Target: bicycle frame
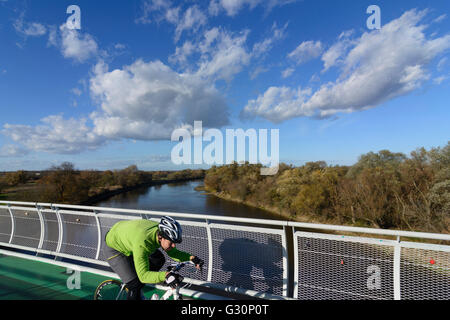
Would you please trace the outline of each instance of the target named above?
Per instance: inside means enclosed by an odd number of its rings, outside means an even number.
[[[181,277],[181,283],[174,288],[168,287],[165,292],[161,298],[155,293],[151,298],[151,300],[168,300],[172,295],[174,300],[182,300],[182,297],[180,293],[180,289],[190,286],[190,284],[186,283],[182,286],[183,277]],[[97,294],[101,297],[100,292],[104,287],[105,282],[111,282],[120,287],[119,291],[115,297],[115,300],[119,300],[122,295],[127,289],[125,284],[119,281],[115,280],[106,280],[99,285],[96,291],[96,296]],[[184,266],[188,264],[194,266],[194,263],[190,261],[184,262],[174,263],[167,269],[170,271],[176,273]]]
[[[168,289],[165,293],[161,298],[160,300],[168,300],[173,294],[173,299],[176,300],[180,300],[179,287],[175,288],[172,288]]]
[[[164,294],[159,300],[168,300],[172,295],[174,300],[182,300],[179,292],[180,290],[180,286],[175,287],[177,288],[168,288],[166,292]],[[186,261],[188,262],[184,262],[173,264],[171,265],[172,269],[171,270],[175,272],[179,271],[185,264],[194,265],[191,261]],[[181,288],[185,288],[190,284],[186,284]],[[155,299],[154,299],[152,296],[152,300],[157,300]]]
[[[119,300],[120,295],[121,296],[125,289],[125,284],[123,283],[122,282],[121,287],[119,293],[117,295],[115,300]]]

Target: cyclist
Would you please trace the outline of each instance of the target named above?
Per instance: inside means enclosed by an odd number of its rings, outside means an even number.
[[[118,274],[120,278],[126,286],[128,290],[127,300],[142,300],[141,291],[145,283],[159,283],[164,281],[167,285],[174,287],[181,282],[178,274],[170,272],[159,271],[165,262],[165,258],[162,252],[158,248],[162,248],[171,258],[179,262],[192,260],[198,269],[202,267],[203,261],[198,257],[176,249],[175,245],[182,242],[182,229],[179,223],[171,217],[163,216],[159,223],[144,219],[120,221],[115,224],[108,232],[105,237],[105,242],[103,248],[103,254],[114,272]]]

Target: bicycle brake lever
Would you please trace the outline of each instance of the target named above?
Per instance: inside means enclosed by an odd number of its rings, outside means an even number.
[[[168,272],[169,271],[173,271],[173,272],[177,271],[181,268],[179,264],[173,264],[167,267]]]

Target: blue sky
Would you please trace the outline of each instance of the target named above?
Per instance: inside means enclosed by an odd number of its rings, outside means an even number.
[[[279,161],[300,165],[307,161],[325,160],[330,164],[354,164],[361,154],[384,149],[408,154],[418,147],[432,148],[445,145],[450,139],[450,89],[450,4],[447,0],[421,1],[404,1],[220,0],[190,1],[130,0],[108,1],[0,0],[0,170],[40,170],[65,161],[73,162],[80,169],[120,169],[134,163],[144,170],[179,169],[196,166],[175,166],[169,156],[176,143],[170,141],[171,133],[178,128],[190,128],[195,120],[202,120],[204,128],[231,129],[279,129]],[[68,29],[66,9],[72,4],[80,7],[81,29]],[[365,11],[371,5],[378,5],[381,13],[381,29],[368,29],[366,22],[371,15]]]

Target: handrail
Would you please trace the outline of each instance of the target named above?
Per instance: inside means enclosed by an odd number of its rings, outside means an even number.
[[[335,225],[312,223],[299,222],[283,220],[261,219],[250,218],[230,217],[219,216],[178,212],[170,212],[170,216],[182,218],[190,218],[206,220],[217,220],[229,222],[253,223],[265,225],[271,225],[315,229],[351,232],[358,233],[375,234],[388,236],[431,239],[450,241],[450,234],[444,234],[424,232],[409,231],[373,228]],[[144,214],[149,215],[159,216],[168,214],[168,212],[151,210],[130,209],[120,208],[103,207],[61,204],[39,203],[35,203],[11,201],[0,201],[0,204],[14,204],[34,206],[64,208],[97,211],[104,211],[140,215]]]
[[[276,220],[217,216],[200,214],[62,204],[9,201],[0,201],[0,208],[8,212],[11,222],[0,232],[9,237],[9,242],[0,242],[4,248],[27,250],[37,254],[53,255],[57,259],[67,259],[105,266],[106,262],[100,256],[102,237],[110,223],[124,219],[158,218],[163,215],[170,215],[177,218],[184,227],[203,230],[198,234],[190,234],[193,250],[202,250],[209,269],[205,279],[190,279],[194,283],[203,284],[237,292],[244,292],[255,297],[272,297],[277,296],[303,298],[308,290],[322,290],[320,296],[328,297],[331,291],[338,297],[344,290],[332,283],[328,289],[323,282],[326,278],[318,268],[330,268],[330,272],[336,272],[336,266],[332,265],[338,256],[342,256],[340,265],[345,266],[344,259],[355,260],[354,270],[363,281],[371,269],[365,270],[367,261],[374,261],[384,266],[383,272],[389,275],[384,281],[391,284],[393,290],[383,294],[392,299],[402,299],[411,288],[406,288],[404,282],[409,277],[431,277],[427,281],[436,282],[442,293],[432,292],[436,296],[450,299],[450,246],[416,241],[422,239],[450,241],[450,235],[433,233],[358,227]],[[24,222],[26,226],[34,224],[40,230],[39,239],[32,239],[30,234],[25,234]],[[73,237],[73,232],[88,228],[92,234],[89,244],[83,237]],[[345,293],[362,297],[380,297],[377,295],[349,292]],[[37,212],[37,216],[23,217],[22,211]],[[396,239],[368,238],[366,235],[389,236]],[[48,250],[48,241],[56,245],[56,251]],[[402,238],[413,238],[415,242],[401,242]],[[53,212],[57,220],[45,220]],[[50,232],[58,239],[50,241],[48,237]],[[348,247],[351,253],[343,253],[338,251]],[[293,256],[288,255],[288,247],[293,248]],[[305,271],[315,274],[305,278]],[[348,237],[347,233],[362,234]],[[316,261],[321,261],[323,265],[315,266]],[[341,267],[341,272],[351,272]],[[245,262],[234,260],[236,256]],[[271,294],[275,287],[277,294]],[[227,262],[223,256],[228,254]],[[3,213],[3,219],[9,216]],[[295,279],[289,279],[293,273]],[[260,289],[255,288],[258,282]],[[69,215],[78,217],[73,219]],[[251,252],[257,249],[256,254]]]
[[[388,236],[398,236],[412,238],[419,238],[439,240],[446,240],[450,241],[450,234],[443,234],[409,231],[395,230],[372,228],[357,227],[347,226],[342,226],[322,224],[307,223],[297,222],[287,222],[287,225],[295,227],[303,228],[316,229],[328,230],[349,232],[362,233],[383,235]]]

